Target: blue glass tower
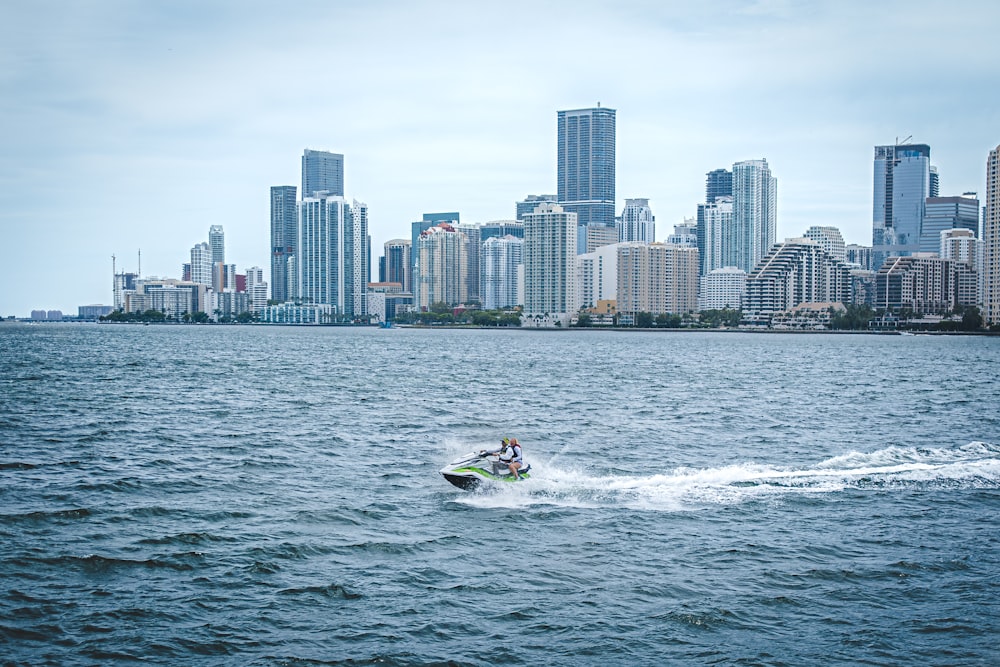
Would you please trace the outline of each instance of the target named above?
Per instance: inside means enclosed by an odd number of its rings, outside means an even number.
[[[344,196],[344,155],[323,151],[305,149],[302,158],[302,197],[312,197],[314,193],[324,191],[335,196]]]
[[[898,144],[875,147],[873,190],[873,268],[878,269],[889,256],[908,256],[920,251],[920,239],[927,197],[931,195],[930,147],[923,144]]]
[[[616,110],[598,106],[597,108],[557,111],[558,152],[557,157],[557,197],[565,212],[577,213],[578,226],[597,225],[615,227],[615,182]]]

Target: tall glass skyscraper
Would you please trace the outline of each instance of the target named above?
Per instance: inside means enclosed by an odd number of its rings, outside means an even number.
[[[271,186],[271,194],[271,299],[282,304],[290,299],[290,285],[289,264],[296,251],[297,221],[297,186]]]
[[[209,244],[211,249],[213,265],[219,263],[225,263],[224,240],[224,231],[222,225],[211,225],[209,232]]]
[[[325,191],[334,196],[344,196],[344,155],[318,150],[305,149],[302,158],[302,194],[303,198],[312,196],[317,192]]]
[[[897,144],[875,147],[873,187],[873,267],[876,271],[889,256],[908,256],[920,251],[920,238],[927,197],[931,196],[930,147],[923,144]]]
[[[986,192],[982,230],[983,254],[983,319],[986,324],[1000,324],[1000,145],[989,153],[986,168]]]
[[[609,227],[615,227],[615,152],[616,110],[598,106],[597,108],[557,111],[558,150],[557,155],[557,197],[565,213],[576,213],[579,226],[599,225]]]
[[[318,196],[307,197],[298,203],[298,228],[295,264],[296,277],[294,297],[306,304],[329,304],[340,320],[363,316],[367,308],[364,294],[368,280],[368,248],[367,207],[355,200],[351,206],[340,196],[322,194]]]

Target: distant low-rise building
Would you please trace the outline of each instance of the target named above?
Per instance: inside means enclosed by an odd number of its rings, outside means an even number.
[[[332,323],[334,319],[334,307],[329,304],[296,304],[287,302],[282,304],[268,306],[260,313],[260,320],[265,323],[276,324],[300,324],[315,325]]]
[[[715,269],[701,277],[699,291],[699,310],[720,310],[724,309],[739,310],[746,290],[747,274],[741,269],[732,266]]]

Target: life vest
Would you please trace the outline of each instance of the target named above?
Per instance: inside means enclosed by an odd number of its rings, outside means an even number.
[[[502,462],[507,463],[514,461],[521,462],[523,463],[523,451],[520,445],[506,444],[499,453],[499,458]]]

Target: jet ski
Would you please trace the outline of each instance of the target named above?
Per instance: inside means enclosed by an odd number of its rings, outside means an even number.
[[[474,490],[486,484],[497,483],[517,483],[530,478],[531,465],[527,464],[519,470],[519,479],[515,478],[506,464],[500,462],[499,457],[484,451],[480,451],[467,454],[444,467],[440,471],[447,481],[459,488],[466,490]]]

